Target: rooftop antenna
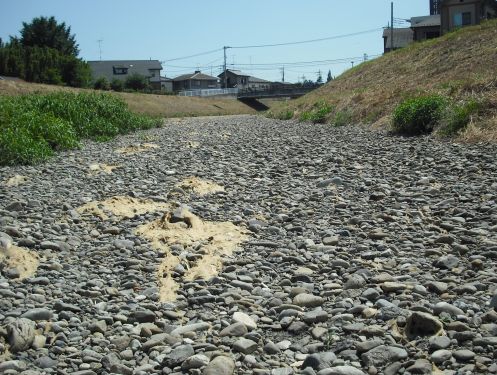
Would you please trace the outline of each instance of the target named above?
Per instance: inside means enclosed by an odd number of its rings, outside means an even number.
[[[101,45],[103,41],[103,39],[100,39],[97,41],[99,45],[99,56],[101,62],[102,59],[102,50]]]

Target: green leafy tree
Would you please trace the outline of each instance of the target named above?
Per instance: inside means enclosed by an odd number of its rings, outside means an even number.
[[[138,91],[147,89],[149,85],[148,84],[148,79],[144,76],[136,73],[131,75],[126,79],[126,80],[124,85],[126,89]]]
[[[115,78],[111,81],[110,86],[113,91],[119,92],[123,91],[124,87],[124,83],[122,80]]]
[[[94,89],[101,90],[110,90],[110,88],[111,88],[108,80],[104,77],[101,77],[97,79],[94,84]]]
[[[59,24],[53,16],[49,18],[45,17],[39,17],[35,18],[29,23],[23,22],[23,27],[21,30],[21,36],[20,41],[23,46],[28,47],[46,47],[57,50],[64,55],[70,55],[75,57],[79,54],[78,46],[75,40],[75,36],[71,34],[71,28],[63,22]]]
[[[325,82],[331,82],[329,81],[333,80],[332,73],[331,75],[331,70],[329,70],[328,73],[327,77],[327,81]]]
[[[91,72],[88,64],[77,57],[78,49],[73,37],[70,33],[70,28],[63,23],[58,25],[53,17],[49,18],[40,17],[35,19],[29,24],[24,23],[21,32],[21,38],[11,37],[10,42],[0,44],[0,74],[22,78],[30,82],[57,84],[63,84],[76,87],[87,87],[91,81]]]
[[[320,72],[319,70],[318,75],[316,82],[317,84],[321,84],[323,83],[323,79],[321,74],[321,70]]]

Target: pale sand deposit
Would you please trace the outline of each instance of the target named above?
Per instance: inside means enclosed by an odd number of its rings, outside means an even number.
[[[13,187],[18,186],[27,182],[28,178],[24,176],[19,175],[15,175],[4,182],[4,185],[8,187]]]
[[[132,218],[137,215],[162,210],[167,210],[170,206],[166,203],[156,202],[149,200],[142,199],[124,196],[115,196],[103,201],[93,201],[77,208],[77,212],[81,214],[93,215],[99,217],[103,220],[109,220],[109,214],[123,218]]]
[[[205,180],[195,177],[189,177],[177,184],[176,186],[188,192],[193,192],[201,196],[213,193],[220,192],[224,192],[224,187],[215,183],[211,181]]]
[[[26,249],[15,246],[9,246],[6,248],[0,248],[0,263],[4,265],[4,268],[13,268],[17,269],[20,275],[17,280],[22,280],[34,276],[37,270],[39,263],[39,259],[36,253],[30,251]]]
[[[119,166],[103,164],[96,163],[94,164],[89,165],[89,174],[92,175],[97,175],[103,173],[107,174],[111,174],[115,169],[119,168]]]
[[[184,280],[191,281],[197,279],[203,279],[207,280],[217,275],[222,266],[223,257],[231,255],[248,237],[244,230],[229,222],[207,222],[202,220],[184,208],[182,214],[185,220],[174,223],[170,222],[170,214],[166,213],[162,218],[136,228],[136,234],[149,240],[154,248],[164,252],[164,259],[158,271],[158,275],[160,290],[160,299],[164,302],[175,300],[178,286],[172,276],[172,272],[177,265],[181,263],[187,271],[183,276]],[[172,255],[169,246],[174,244],[180,244],[186,248],[200,245],[201,256],[195,262],[189,262],[180,256]]]
[[[160,147],[156,144],[152,143],[142,143],[142,144],[125,147],[117,149],[116,152],[122,154],[129,155],[150,151],[158,148]]]

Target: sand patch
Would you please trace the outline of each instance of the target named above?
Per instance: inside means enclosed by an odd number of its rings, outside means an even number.
[[[89,165],[89,174],[92,175],[97,175],[103,173],[108,174],[112,174],[113,170],[114,170],[121,167],[120,166],[116,166],[104,164],[100,164],[97,163]]]
[[[189,177],[179,183],[176,186],[184,190],[189,192],[193,192],[200,196],[218,192],[224,191],[224,187],[215,183],[211,181],[205,180],[195,177]]]
[[[132,218],[137,215],[141,215],[149,212],[153,212],[161,210],[166,210],[169,208],[169,204],[148,200],[123,196],[116,196],[103,201],[98,201],[90,202],[77,208],[77,212],[83,215],[91,215],[99,217],[103,220],[109,220],[109,214],[123,218]]]
[[[142,144],[125,147],[117,149],[116,152],[122,154],[129,155],[150,151],[158,148],[160,147],[156,144],[152,143],[142,143]]]
[[[210,222],[204,221],[190,212],[185,208],[179,208],[171,212],[166,212],[161,219],[156,220],[151,223],[140,226],[136,229],[136,234],[150,241],[153,247],[164,252],[164,258],[158,272],[160,292],[160,300],[164,302],[176,300],[176,292],[179,287],[172,275],[175,268],[181,264],[185,270],[182,278],[187,281],[198,279],[203,279],[207,280],[217,275],[222,265],[223,257],[231,255],[248,237],[244,230],[229,222]],[[189,261],[181,256],[172,254],[169,245],[178,244],[187,247],[198,249],[198,257],[193,261]]]
[[[4,185],[8,187],[13,187],[18,186],[27,182],[28,178],[24,176],[18,175],[16,175],[8,179],[4,182]]]
[[[195,149],[200,147],[200,142],[194,141],[187,141],[185,142],[188,149],[189,148]]]
[[[19,274],[19,278],[16,280],[22,280],[26,278],[32,277],[36,272],[39,264],[39,259],[36,253],[30,251],[26,249],[15,246],[9,246],[6,248],[0,248],[0,263],[4,269],[10,268],[14,268],[18,270]]]

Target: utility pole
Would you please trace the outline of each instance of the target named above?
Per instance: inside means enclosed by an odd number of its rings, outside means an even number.
[[[282,82],[285,82],[285,70],[284,65],[281,69],[282,75]]]
[[[223,66],[224,74],[224,88],[227,88],[227,63],[226,58],[227,60],[226,51],[227,49],[231,47],[225,46],[223,47],[224,53],[224,68]]]
[[[394,4],[392,0],[391,5],[391,24],[390,28],[391,40],[391,46],[390,51],[392,52],[394,49]]]
[[[97,41],[99,45],[99,56],[101,62],[102,59],[102,53],[101,44],[103,41],[103,39],[100,39]]]

